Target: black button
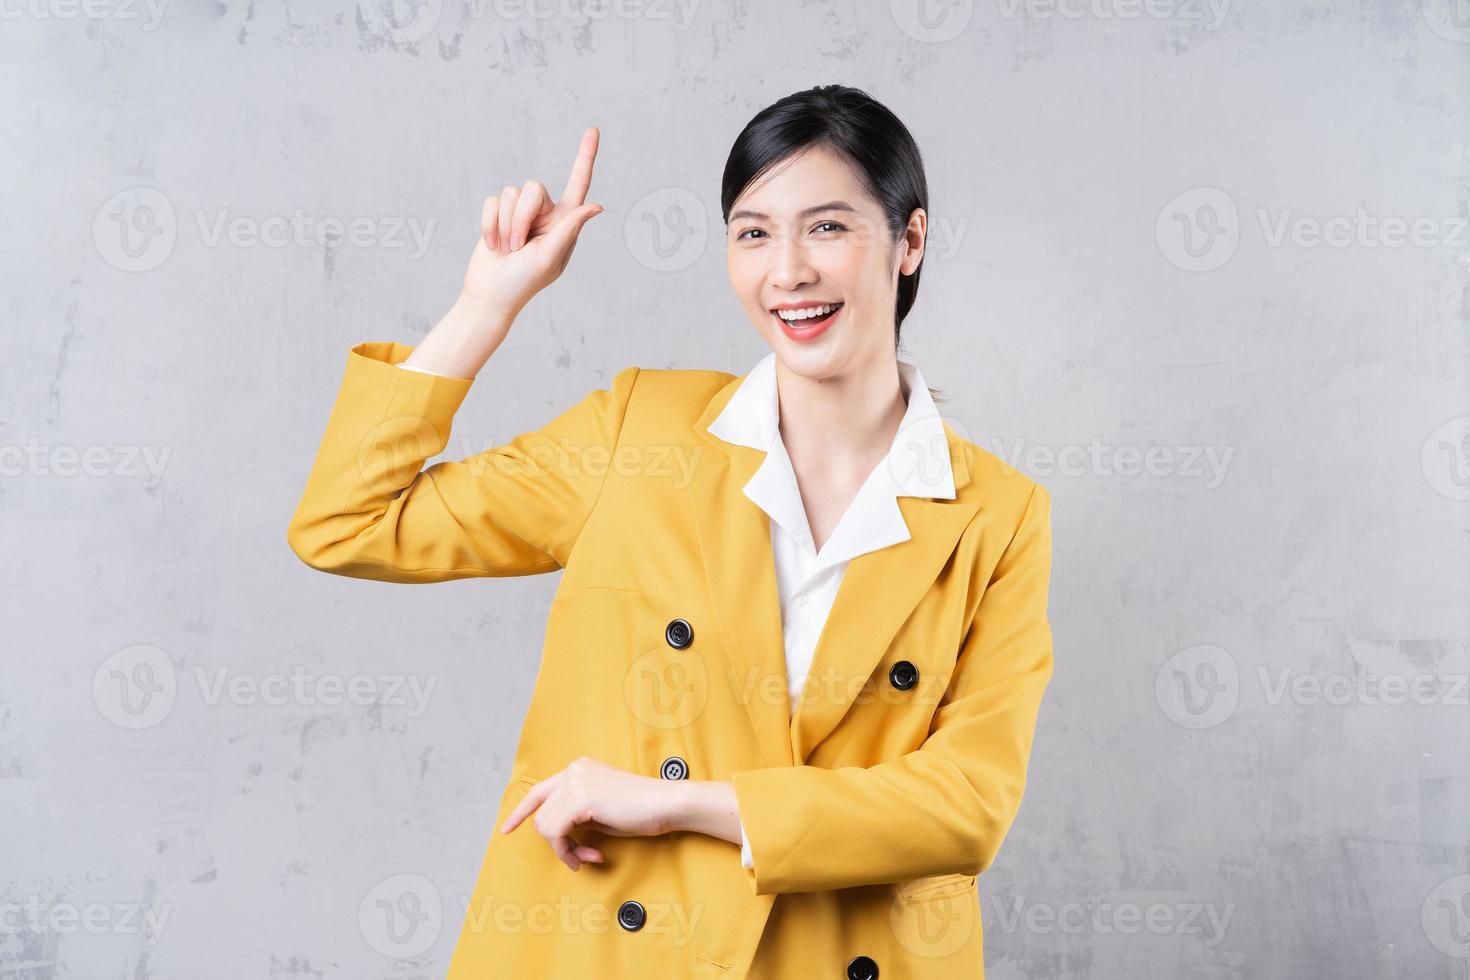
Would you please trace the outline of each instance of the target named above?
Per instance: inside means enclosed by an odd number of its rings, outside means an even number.
[[[679,780],[688,779],[689,769],[685,760],[677,756],[671,756],[663,761],[660,768],[660,779]]]
[[[908,690],[914,687],[917,682],[919,674],[918,670],[912,662],[904,660],[894,664],[889,673],[889,678],[892,686],[899,690]]]
[[[851,980],[877,980],[880,972],[875,961],[866,955],[859,955],[851,960],[847,966],[847,977]]]
[[[679,649],[687,648],[693,641],[693,628],[685,619],[673,619],[666,628],[666,640],[670,646]]]
[[[641,904],[635,901],[629,900],[621,904],[618,910],[618,921],[623,928],[629,931],[636,931],[644,925],[646,916],[644,908]]]

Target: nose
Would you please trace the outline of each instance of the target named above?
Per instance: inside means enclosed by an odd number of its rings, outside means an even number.
[[[768,276],[768,280],[773,287],[785,291],[795,290],[816,280],[816,273],[812,266],[806,249],[803,245],[788,238],[786,241],[772,243],[767,250],[771,263]]]

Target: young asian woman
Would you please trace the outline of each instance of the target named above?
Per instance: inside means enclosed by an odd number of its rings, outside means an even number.
[[[927,225],[927,191],[918,150],[903,123],[864,92],[835,84],[793,94],[762,110],[739,135],[726,164],[722,195],[730,284],[769,352],[742,377],[718,370],[626,368],[541,428],[467,459],[422,465],[446,447],[452,419],[476,377],[529,299],[563,273],[580,230],[601,208],[586,203],[600,132],[588,129],[562,196],[554,203],[536,180],[489,198],[460,299],[415,348],[388,341],[355,345],[287,541],[308,566],[344,576],[412,583],[561,571],[529,711],[447,976],[451,977],[983,978],[982,927],[975,877],[992,863],[1020,808],[1038,708],[1053,671],[1047,604],[1051,561],[1050,496],[1041,485],[957,434],[939,415],[916,363],[897,355],[900,328],[915,300]]]

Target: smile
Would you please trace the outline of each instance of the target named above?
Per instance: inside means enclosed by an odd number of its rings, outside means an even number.
[[[772,314],[780,325],[782,330],[789,338],[799,341],[810,341],[824,332],[837,318],[845,303],[818,304],[794,309],[773,310]]]

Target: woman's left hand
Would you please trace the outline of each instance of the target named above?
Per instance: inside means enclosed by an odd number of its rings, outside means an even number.
[[[551,843],[559,858],[575,872],[583,861],[600,863],[604,856],[596,848],[578,844],[571,835],[580,825],[613,836],[657,836],[675,828],[677,783],[627,772],[584,755],[562,770],[536,783],[508,816],[501,829],[503,833],[509,833],[534,811],[534,828]]]

